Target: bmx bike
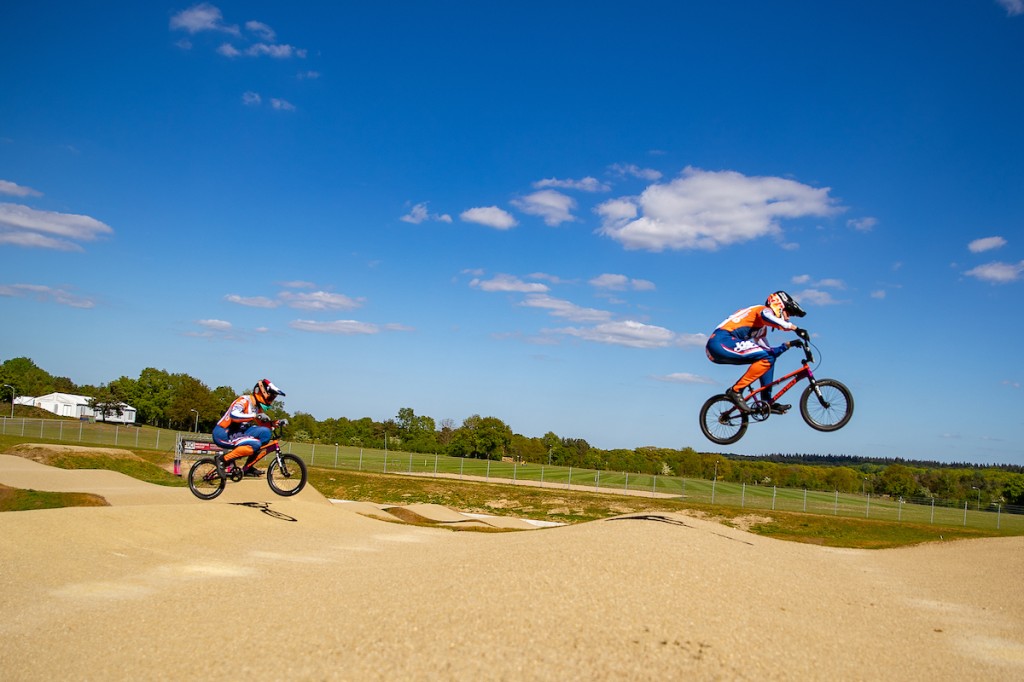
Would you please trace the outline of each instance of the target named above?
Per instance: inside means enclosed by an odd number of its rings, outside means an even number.
[[[279,441],[275,438],[262,448],[265,458],[269,458],[269,464],[266,471],[267,484],[274,493],[287,497],[298,494],[306,485],[308,478],[307,468],[303,460],[294,454],[281,452]],[[239,482],[244,478],[243,466],[237,460],[224,464],[224,475],[219,474],[214,457],[210,456],[197,460],[190,469],[188,475],[188,486],[194,495],[203,500],[212,500],[222,493],[228,481]],[[277,422],[275,428],[284,424]],[[221,450],[222,454],[229,450]]]
[[[770,403],[763,398],[770,395],[778,386],[783,385],[771,398],[774,402],[800,382],[806,380],[808,385],[800,396],[799,408],[802,418],[811,428],[825,432],[835,431],[846,425],[853,415],[854,405],[853,395],[845,385],[835,379],[819,379],[814,376],[810,366],[815,360],[808,334],[802,333],[804,357],[800,367],[764,387],[755,389],[751,387],[742,397],[745,404],[745,410],[739,407],[723,393],[710,397],[700,409],[700,426],[704,435],[713,442],[722,445],[734,444],[744,435],[750,422],[763,422],[772,414]]]

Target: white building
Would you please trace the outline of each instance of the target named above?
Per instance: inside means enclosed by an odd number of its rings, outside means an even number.
[[[126,404],[121,404],[122,414],[108,413],[103,419],[97,415],[96,411],[89,407],[90,397],[56,392],[38,397],[19,396],[16,400],[16,404],[27,405],[37,407],[53,413],[59,416],[79,418],[90,418],[106,422],[122,424],[133,424],[136,419],[136,409]]]

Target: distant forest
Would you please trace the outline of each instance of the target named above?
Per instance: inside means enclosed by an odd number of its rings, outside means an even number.
[[[413,408],[402,407],[394,418],[383,420],[341,417],[318,420],[306,412],[287,413],[285,401],[273,405],[272,416],[289,420],[287,440],[377,448],[498,460],[508,457],[516,461],[603,470],[726,480],[732,482],[911,498],[930,497],[979,503],[1024,504],[1024,467],[1013,465],[984,466],[886,458],[870,458],[828,454],[775,454],[760,456],[698,452],[690,447],[675,449],[646,446],[608,450],[592,447],[585,439],[559,436],[552,431],[539,438],[517,434],[498,417],[473,415],[458,423],[415,414]],[[53,376],[24,356],[0,363],[0,383],[14,386],[18,396],[39,396],[58,391],[91,397],[94,408],[110,412],[125,402],[137,410],[137,423],[190,431],[198,418],[199,430],[210,430],[239,392],[226,385],[212,389],[194,377],[146,367],[137,378],[123,376],[99,386],[79,385],[68,378]],[[10,389],[1,388],[0,399],[10,404]]]

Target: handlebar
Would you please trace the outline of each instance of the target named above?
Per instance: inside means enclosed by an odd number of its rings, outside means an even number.
[[[799,338],[803,340],[801,346],[805,356],[805,364],[812,364],[815,360],[813,352],[811,348],[810,336],[808,331],[799,327],[795,332]]]

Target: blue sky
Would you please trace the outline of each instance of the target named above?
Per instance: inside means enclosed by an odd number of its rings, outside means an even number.
[[[815,374],[846,382],[857,398],[854,420],[842,431],[826,435],[806,428],[795,411],[751,428],[731,452],[801,452],[1024,464],[1019,435],[1023,372],[1012,348],[1023,328],[1016,312],[1024,287],[1024,5],[1021,0],[930,2],[377,2],[5,3],[0,18],[0,359],[22,356],[79,383],[101,383],[154,367],[241,389],[266,375],[287,391],[286,409],[328,417],[388,419],[404,406],[439,420],[494,415],[528,437],[551,431],[605,448],[651,445],[718,451],[698,430],[697,413],[705,398],[731,384],[743,368],[712,365],[702,351],[705,338],[724,317],[783,288],[799,299],[823,360]],[[796,368],[793,352],[779,359],[779,372]]]

